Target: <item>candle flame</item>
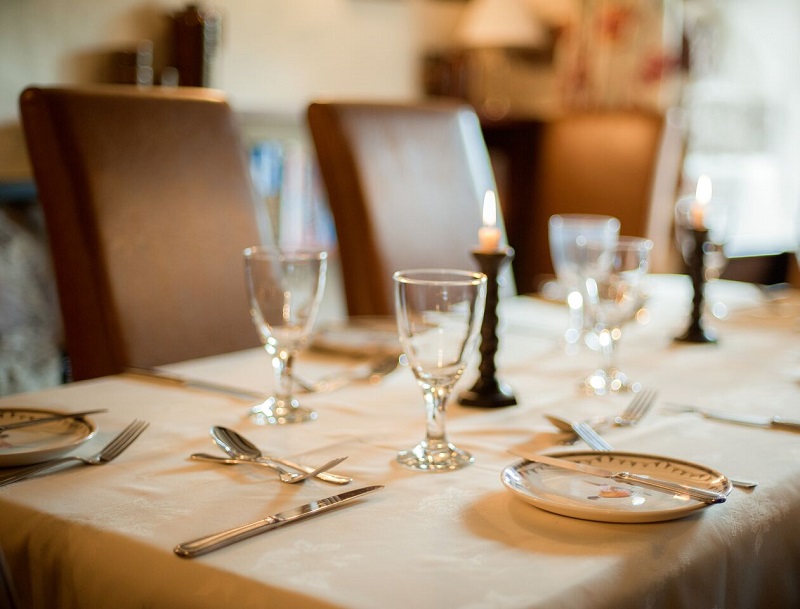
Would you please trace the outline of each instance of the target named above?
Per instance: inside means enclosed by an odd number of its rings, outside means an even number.
[[[495,193],[489,189],[485,194],[483,209],[483,226],[492,227],[496,226],[497,220],[496,197]]]
[[[696,192],[696,200],[703,205],[709,203],[712,197],[712,184],[708,175],[701,175],[698,180]]]

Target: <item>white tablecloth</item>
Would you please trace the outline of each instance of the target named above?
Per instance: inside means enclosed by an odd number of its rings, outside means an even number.
[[[730,476],[758,479],[755,491],[734,490],[727,501],[676,521],[646,524],[613,524],[580,520],[545,512],[514,497],[499,481],[502,468],[518,460],[507,452],[509,447],[552,448],[554,431],[541,415],[552,411],[574,419],[619,412],[630,398],[581,395],[576,383],[597,364],[597,353],[566,354],[559,340],[566,322],[565,307],[526,297],[502,302],[499,375],[512,386],[520,404],[500,410],[450,406],[446,425],[451,440],[475,454],[475,464],[456,472],[433,474],[408,471],[394,462],[396,450],[414,445],[425,432],[421,394],[409,370],[401,368],[376,386],[354,385],[331,393],[303,396],[320,413],[317,422],[283,427],[259,427],[247,420],[247,402],[220,394],[153,383],[122,375],[1,399],[0,405],[74,410],[105,406],[110,412],[93,417],[101,431],[76,452],[90,455],[135,417],[149,420],[152,426],[120,459],[102,467],[79,467],[0,488],[0,540],[24,606],[72,608],[217,608],[233,602],[238,607],[465,608],[798,607],[800,598],[800,434],[708,421],[694,414],[667,412],[667,402],[689,403],[735,412],[800,416],[800,353],[797,346],[800,293],[768,305],[751,285],[718,283],[709,287],[708,301],[728,304],[729,317],[708,322],[721,335],[718,345],[685,345],[671,340],[687,325],[690,287],[684,277],[653,278],[649,323],[626,327],[619,354],[620,368],[660,393],[657,407],[637,427],[611,430],[605,436],[619,450],[664,455],[706,464]],[[342,488],[316,480],[296,485],[280,484],[269,470],[245,466],[220,466],[188,460],[191,452],[217,452],[207,432],[215,424],[236,428],[265,449],[316,464],[332,456],[349,455],[336,470],[354,477],[354,483]],[[171,551],[176,544],[347,489],[379,483],[386,487],[352,506],[262,535],[196,559],[181,559]],[[185,375],[261,390],[271,387],[268,359],[256,350],[169,367]],[[302,356],[298,367],[308,377],[337,369],[344,361],[310,352]],[[474,371],[458,387],[470,385]]]

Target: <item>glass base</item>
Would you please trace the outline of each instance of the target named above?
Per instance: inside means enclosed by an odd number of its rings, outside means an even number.
[[[581,386],[587,393],[597,395],[603,395],[613,393],[637,392],[643,388],[640,382],[631,380],[622,372],[616,369],[612,369],[608,371],[600,369],[596,371],[589,376],[582,382]]]
[[[397,456],[397,461],[404,466],[416,470],[436,472],[457,470],[474,462],[474,457],[468,452],[458,448],[448,442],[432,445],[423,440],[420,444],[409,450],[400,451]]]
[[[318,416],[316,412],[299,406],[296,400],[284,401],[278,400],[274,398],[270,398],[263,403],[253,406],[250,410],[250,415],[253,422],[259,425],[280,425],[298,423],[309,421],[316,420]]]

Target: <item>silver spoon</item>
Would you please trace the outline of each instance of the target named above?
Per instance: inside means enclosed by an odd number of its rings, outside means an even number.
[[[277,464],[281,464],[305,473],[305,477],[316,476],[325,481],[337,484],[347,484],[353,480],[351,478],[330,473],[325,471],[347,458],[341,458],[328,463],[334,463],[329,467],[315,468],[290,461],[285,459],[263,454],[254,444],[235,431],[221,426],[213,426],[210,432],[214,441],[222,450],[235,459],[256,462],[271,465],[275,469],[291,475]]]

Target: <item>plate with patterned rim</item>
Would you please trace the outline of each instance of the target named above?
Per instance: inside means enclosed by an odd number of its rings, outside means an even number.
[[[84,417],[73,419],[65,419],[23,428],[9,430],[0,432],[0,467],[11,467],[41,462],[59,456],[72,450],[93,436],[97,430],[96,424],[89,418]],[[43,409],[19,408],[0,408],[0,425],[30,420],[60,414],[68,414],[63,411]]]
[[[632,486],[617,481],[563,469],[554,466],[522,460],[504,468],[501,479],[506,488],[524,501],[549,512],[587,520],[621,523],[644,523],[665,521],[684,517],[700,509],[707,508],[708,504],[682,496]],[[578,452],[560,453],[553,456],[618,472],[625,471],[660,478],[728,494],[732,488],[730,480],[721,473],[708,467],[686,461],[659,456],[616,452]]]

